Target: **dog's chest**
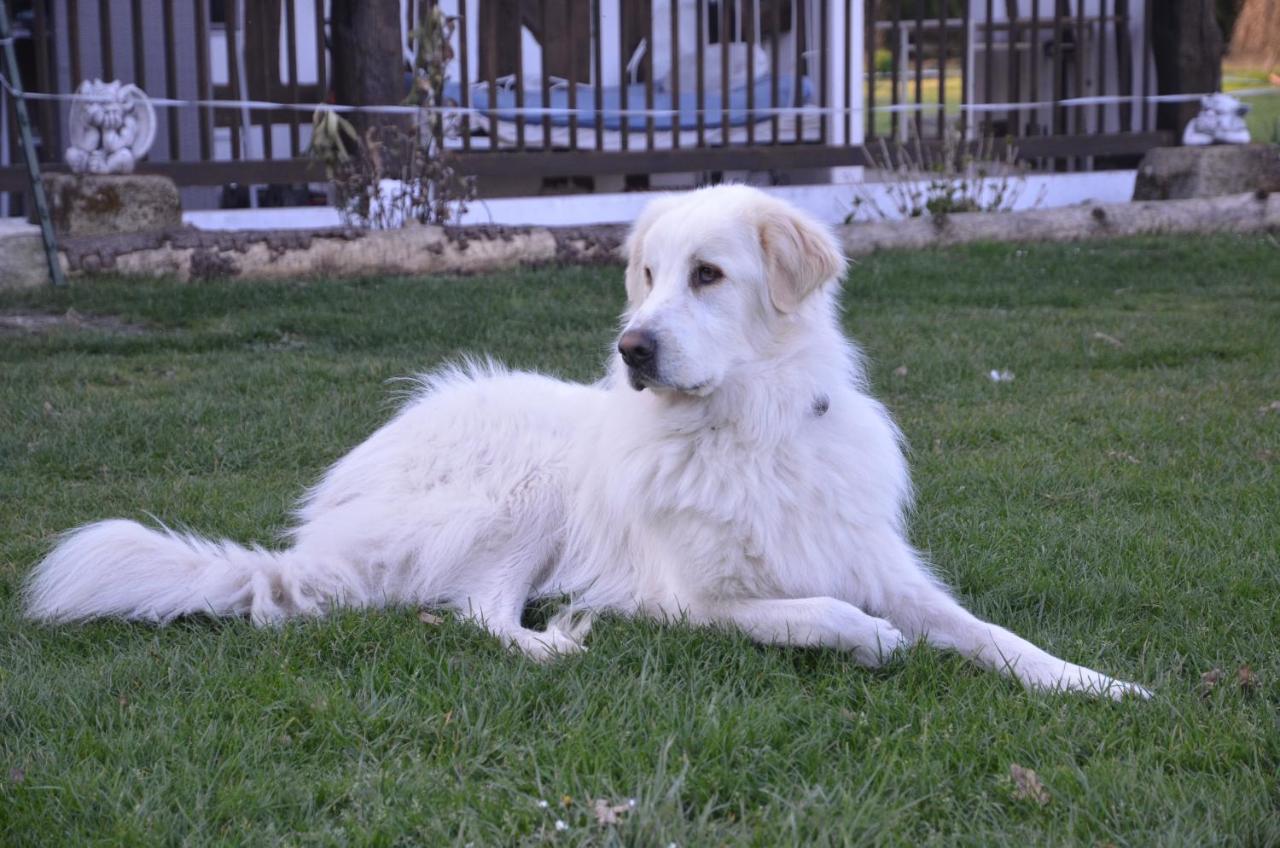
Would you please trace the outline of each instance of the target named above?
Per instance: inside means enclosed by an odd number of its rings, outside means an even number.
[[[637,595],[661,604],[717,595],[796,597],[828,593],[843,564],[855,560],[868,528],[897,526],[910,488],[895,431],[883,408],[862,394],[833,392],[821,416],[806,408],[798,419],[748,417],[720,427],[685,425],[653,416],[613,414],[577,464],[572,537],[583,562],[606,574],[618,568],[635,578]]]
[[[835,469],[820,460],[822,451],[811,441],[800,439],[765,450],[745,442],[731,431],[712,429],[664,445],[645,487],[642,509],[637,511],[638,531],[679,575],[681,583],[696,584],[700,592],[755,595],[775,591],[792,582],[792,571],[805,569],[811,543],[828,530]]]

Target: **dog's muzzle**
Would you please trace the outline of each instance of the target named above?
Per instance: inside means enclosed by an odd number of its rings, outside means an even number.
[[[658,341],[653,333],[643,330],[628,330],[621,335],[618,344],[618,350],[628,368],[628,375],[631,386],[638,391],[644,389],[649,383],[658,383],[657,374],[657,361]]]

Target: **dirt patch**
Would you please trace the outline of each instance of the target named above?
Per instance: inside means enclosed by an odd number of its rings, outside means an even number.
[[[629,229],[629,225],[596,225],[592,226],[550,228],[556,242],[556,263],[562,265],[605,265],[622,263],[621,248]]]
[[[127,322],[117,316],[103,315],[85,315],[70,309],[62,315],[24,311],[10,311],[0,312],[0,335],[39,335],[68,330],[87,330],[102,331],[127,335],[141,335],[148,331],[144,326]]]
[[[204,248],[195,250],[191,257],[190,275],[192,280],[199,281],[233,277],[238,275],[239,269],[231,258],[220,252]]]
[[[467,226],[447,226],[443,228],[445,237],[450,242],[460,251],[465,252],[472,240],[483,241],[500,241],[509,242],[517,235],[524,234],[529,231],[529,227],[516,227],[496,225],[469,225]]]

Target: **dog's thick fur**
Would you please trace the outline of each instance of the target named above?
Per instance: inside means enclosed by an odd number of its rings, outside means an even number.
[[[872,666],[915,639],[958,651],[1033,688],[1078,690],[1115,697],[1145,690],[1062,660],[964,610],[935,579],[906,539],[904,514],[912,494],[898,431],[883,406],[869,395],[858,351],[840,332],[836,293],[846,264],[829,230],[781,201],[737,185],[655,199],[636,222],[627,245],[625,332],[607,377],[598,385],[578,385],[489,365],[445,369],[423,379],[421,390],[394,418],[330,469],[301,505],[290,548],[275,553],[114,520],[81,527],[65,537],[32,574],[27,593],[29,615],[51,623],[107,616],[163,622],[188,614],[245,615],[262,624],[345,606],[448,605],[536,659],[582,650],[591,612],[609,611],[736,627],[762,642],[837,648]],[[520,614],[532,597],[569,595],[571,609],[540,632],[522,627]]]

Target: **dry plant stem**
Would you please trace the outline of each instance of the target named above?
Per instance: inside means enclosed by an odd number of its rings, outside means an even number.
[[[447,224],[460,218],[475,195],[474,180],[459,173],[453,166],[445,141],[458,129],[434,108],[447,104],[443,95],[446,68],[453,55],[450,43],[456,20],[446,16],[435,6],[424,17],[421,26],[412,33],[415,48],[413,85],[404,103],[421,107],[409,130],[393,124],[369,127],[362,139],[349,122],[329,109],[316,111],[310,155],[324,162],[334,190],[336,203],[346,225],[375,229],[391,229],[411,224]]]
[[[876,150],[863,148],[873,165],[887,175],[884,187],[891,207],[887,210],[864,185],[855,189],[852,210],[846,218],[846,223],[858,220],[913,218],[927,216],[941,218],[953,213],[978,211],[1001,212],[1012,210],[1026,188],[1026,167],[1018,162],[1016,149],[1009,145],[1001,156],[996,153],[994,140],[988,135],[979,140],[972,153],[956,127],[947,128],[941,148],[925,147],[917,136],[907,143],[899,141],[892,150],[884,138],[877,139]],[[1043,190],[1034,205],[1038,206],[1043,198]]]

